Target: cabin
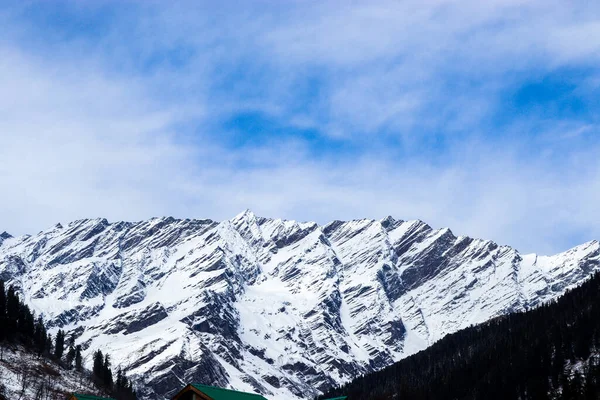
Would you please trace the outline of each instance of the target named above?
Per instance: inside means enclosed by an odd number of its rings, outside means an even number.
[[[73,393],[68,398],[68,400],[114,400],[116,399],[100,397],[91,395],[87,395],[83,394]]]
[[[189,384],[174,396],[172,400],[268,400],[261,395],[226,389],[204,385],[196,384]]]

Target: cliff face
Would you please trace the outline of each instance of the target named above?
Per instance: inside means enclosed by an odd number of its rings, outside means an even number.
[[[36,235],[13,238],[7,235],[0,241],[0,277],[19,288],[27,303],[53,325],[77,333],[77,341],[89,352],[99,348],[112,355],[113,365],[122,365],[137,382],[145,382],[145,395],[160,399],[173,394],[185,382],[191,381],[256,391],[270,397],[284,399],[313,395],[361,374],[376,370],[423,349],[446,334],[509,312],[530,308],[554,298],[588,278],[600,265],[600,245],[593,241],[554,256],[520,255],[516,250],[484,240],[454,236],[449,229],[434,230],[421,221],[377,220],[336,221],[326,225],[257,217],[248,210],[228,221],[157,219],[135,223],[82,220],[57,226]]]

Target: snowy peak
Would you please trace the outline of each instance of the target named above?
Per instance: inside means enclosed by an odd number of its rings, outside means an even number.
[[[322,226],[316,223],[260,217],[247,210],[223,222],[165,217],[136,222],[109,222],[103,218],[80,220],[54,227],[35,235],[0,239],[0,277],[19,288],[27,302],[52,325],[74,333],[88,354],[99,347],[113,355],[113,362],[145,382],[146,397],[168,398],[181,381],[193,381],[259,392],[273,399],[309,397],[364,373],[384,367],[425,347],[447,334],[505,313],[530,308],[555,298],[586,279],[600,267],[600,244],[595,240],[554,256],[521,255],[514,249],[486,240],[454,235],[450,229],[434,229],[422,221],[405,221],[389,216],[380,220],[334,221]]]

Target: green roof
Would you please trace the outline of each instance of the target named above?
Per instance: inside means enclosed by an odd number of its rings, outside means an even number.
[[[256,394],[243,392],[232,390],[209,386],[197,384],[191,384],[193,387],[212,398],[214,400],[267,400],[263,396]]]
[[[78,400],[114,400],[116,399],[101,397],[91,395],[87,395],[83,394],[73,393],[72,396],[73,396]]]
[[[327,399],[324,400],[343,400],[347,399],[347,396],[342,396],[344,397],[339,397]]]

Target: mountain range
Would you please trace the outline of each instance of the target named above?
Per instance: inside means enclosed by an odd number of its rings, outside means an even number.
[[[422,221],[404,221],[389,217],[379,220],[334,221],[325,225],[259,217],[248,210],[226,221],[156,218],[142,222],[109,222],[105,219],[86,219],[58,225],[34,235],[15,237],[5,233],[0,235],[0,278],[17,288],[24,301],[55,329],[63,328],[84,348],[88,364],[95,349],[111,354],[113,365],[121,365],[140,385],[141,398],[167,398],[189,381],[258,392],[272,399],[310,398],[358,376],[383,368],[426,348],[448,334],[511,312],[528,310],[557,297],[588,279],[600,267],[600,244],[595,240],[553,256],[519,253],[516,249],[486,240],[454,235],[449,229],[434,229]]]

